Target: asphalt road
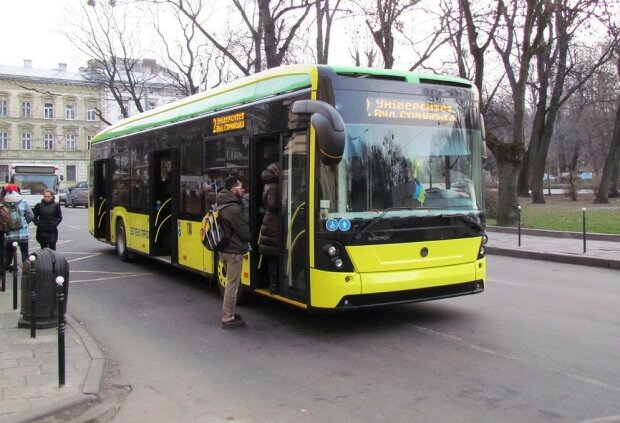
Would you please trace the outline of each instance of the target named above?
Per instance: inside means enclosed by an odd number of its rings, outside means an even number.
[[[240,309],[249,327],[232,331],[221,330],[219,317],[221,302],[218,292],[200,277],[143,259],[126,265],[114,257],[113,248],[90,239],[86,229],[86,210],[65,210],[59,250],[65,253],[72,266],[68,313],[81,322],[98,343],[108,360],[102,405],[89,412],[96,421],[137,422],[219,422],[330,422],[579,422],[620,415],[620,279],[618,271],[496,256],[490,256],[487,290],[480,295],[359,312],[316,316],[265,300]]]

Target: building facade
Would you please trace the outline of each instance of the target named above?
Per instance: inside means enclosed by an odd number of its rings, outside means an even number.
[[[59,64],[58,69],[46,70],[33,68],[31,60],[24,60],[23,67],[0,65],[0,186],[9,181],[14,164],[41,164],[57,166],[62,186],[69,186],[88,178],[89,142],[96,134],[107,126],[99,117],[99,113],[112,124],[123,118],[118,104],[106,86],[96,79],[89,70],[93,63],[77,72],[69,72],[66,65]],[[182,97],[181,92],[167,79],[161,76],[161,68],[154,60],[144,59],[135,70],[143,75],[141,86],[141,102],[145,111],[168,103]],[[123,101],[131,116],[139,112],[128,95],[123,94]]]
[[[95,83],[87,81],[78,73],[67,72],[66,65],[60,64],[58,69],[50,70],[34,69],[30,60],[25,60],[23,67],[8,66],[0,65],[0,183],[8,182],[13,164],[44,164],[57,166],[61,180],[63,185],[70,185],[87,177],[88,151],[88,141],[103,128],[94,110],[100,107],[100,87]]]

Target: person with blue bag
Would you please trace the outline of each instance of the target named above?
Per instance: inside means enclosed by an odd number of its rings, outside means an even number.
[[[28,203],[22,198],[19,187],[14,184],[7,184],[4,189],[4,195],[3,202],[9,209],[12,219],[12,225],[11,230],[5,235],[5,257],[10,258],[13,254],[12,242],[17,242],[20,249],[23,263],[28,257],[28,240],[29,236],[28,225],[34,219],[34,215]],[[11,260],[7,259],[7,270],[13,271]]]

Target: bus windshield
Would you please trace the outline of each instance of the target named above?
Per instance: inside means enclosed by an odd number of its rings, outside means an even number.
[[[319,165],[318,179],[321,220],[332,218],[371,219],[380,214],[385,218],[393,217],[476,214],[483,210],[482,197],[482,139],[476,101],[454,97],[430,98],[426,96],[390,94],[362,91],[341,91],[336,93],[336,107],[345,120],[346,145],[342,161],[336,166]]]
[[[24,194],[43,194],[44,190],[50,190],[55,193],[57,192],[58,180],[58,176],[54,175],[38,175],[14,174],[13,176],[14,182]]]

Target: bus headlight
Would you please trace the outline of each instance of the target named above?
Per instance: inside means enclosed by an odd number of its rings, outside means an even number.
[[[343,260],[340,258],[335,258],[331,260],[333,267],[339,270],[342,269],[343,265]]]
[[[481,243],[479,250],[479,253],[477,259],[481,259],[485,257],[486,255],[486,247],[485,247],[488,242],[488,236],[485,231],[482,236]]]
[[[339,249],[335,246],[333,244],[329,244],[324,247],[323,246],[323,251],[327,256],[331,257],[335,257],[338,255],[339,251]]]

